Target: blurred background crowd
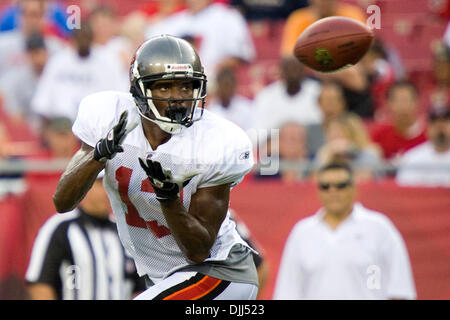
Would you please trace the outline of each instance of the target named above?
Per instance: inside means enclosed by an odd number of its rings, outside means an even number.
[[[420,195],[437,192],[443,196],[432,203],[442,207],[428,210],[450,213],[448,200],[450,179],[450,0],[289,0],[275,1],[241,0],[12,0],[0,2],[0,258],[0,297],[22,297],[21,285],[33,241],[39,227],[55,211],[50,199],[57,181],[68,160],[80,146],[71,129],[80,100],[86,95],[103,90],[129,91],[128,69],[135,51],[143,41],[162,32],[188,39],[197,49],[208,76],[208,97],[206,108],[234,122],[249,133],[255,142],[255,154],[266,152],[267,158],[279,169],[273,174],[264,174],[260,167],[267,164],[259,161],[241,189],[236,189],[236,208],[272,260],[271,271],[275,274],[280,252],[270,253],[271,245],[263,240],[263,226],[252,226],[252,211],[238,198],[252,182],[260,192],[263,185],[269,193],[277,188],[293,188],[300,194],[314,178],[314,169],[333,160],[347,160],[353,165],[357,182],[373,188],[375,184],[389,183],[380,193],[400,194],[398,190]],[[379,7],[380,29],[374,29],[375,40],[367,55],[355,66],[332,74],[320,74],[304,67],[291,55],[295,42],[302,30],[321,17],[340,15],[366,22],[373,13],[366,11],[372,4]],[[442,272],[447,278],[446,287],[433,297],[450,297],[450,264]],[[449,237],[434,256],[449,262]],[[252,134],[278,128],[275,140],[273,135]],[[406,237],[414,268],[417,260]],[[278,241],[283,244],[286,235],[281,234]],[[419,284],[418,297],[424,296]],[[247,203],[253,200],[244,194]]]

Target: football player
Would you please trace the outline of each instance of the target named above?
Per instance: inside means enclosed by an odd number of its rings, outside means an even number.
[[[59,182],[53,200],[58,212],[66,212],[74,208],[84,196],[101,170],[105,169],[104,183],[115,215],[121,240],[135,261],[139,275],[147,277],[149,288],[136,299],[255,299],[258,289],[257,275],[250,248],[238,234],[228,211],[230,189],[242,180],[253,166],[252,145],[245,132],[235,125],[203,109],[206,95],[206,77],[198,55],[189,42],[175,37],[163,35],[147,40],[138,50],[130,68],[131,94],[112,91],[98,93],[85,97],[80,105],[73,131],[82,141],[82,146],[70,162]]]

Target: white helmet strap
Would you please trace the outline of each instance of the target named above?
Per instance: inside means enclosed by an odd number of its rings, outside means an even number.
[[[160,114],[153,102],[151,89],[146,88],[142,80],[137,80],[140,90],[146,97],[146,102],[148,106],[150,112],[154,114],[155,119],[149,118],[151,117],[145,115],[143,111],[138,107],[138,111],[141,116],[150,121],[158,125],[162,130],[171,134],[175,134],[180,132],[186,126],[180,123],[173,122],[173,120],[167,117]],[[203,92],[204,82],[200,80],[200,84],[199,88],[193,88],[193,97],[195,97],[191,106],[191,111],[193,117],[199,102],[200,96]],[[188,64],[185,65],[165,65],[166,69],[168,69],[173,73],[180,70],[176,70],[182,67],[187,69],[187,71],[192,73],[192,66]],[[140,73],[136,70],[137,76]]]

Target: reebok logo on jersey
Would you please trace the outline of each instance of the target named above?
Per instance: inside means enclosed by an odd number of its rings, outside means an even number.
[[[247,151],[243,153],[239,156],[240,161],[241,160],[244,160],[249,158],[250,154],[250,153],[251,152]]]

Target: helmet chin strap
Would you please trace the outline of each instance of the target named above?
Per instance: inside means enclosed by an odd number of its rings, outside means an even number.
[[[169,123],[157,120],[158,119],[152,119],[142,113],[141,109],[139,108],[137,104],[135,104],[138,111],[141,117],[145,118],[145,119],[154,123],[162,130],[170,134],[176,134],[180,133],[183,128],[186,127],[181,124],[177,123]],[[153,104],[151,101],[147,101],[151,109]]]

